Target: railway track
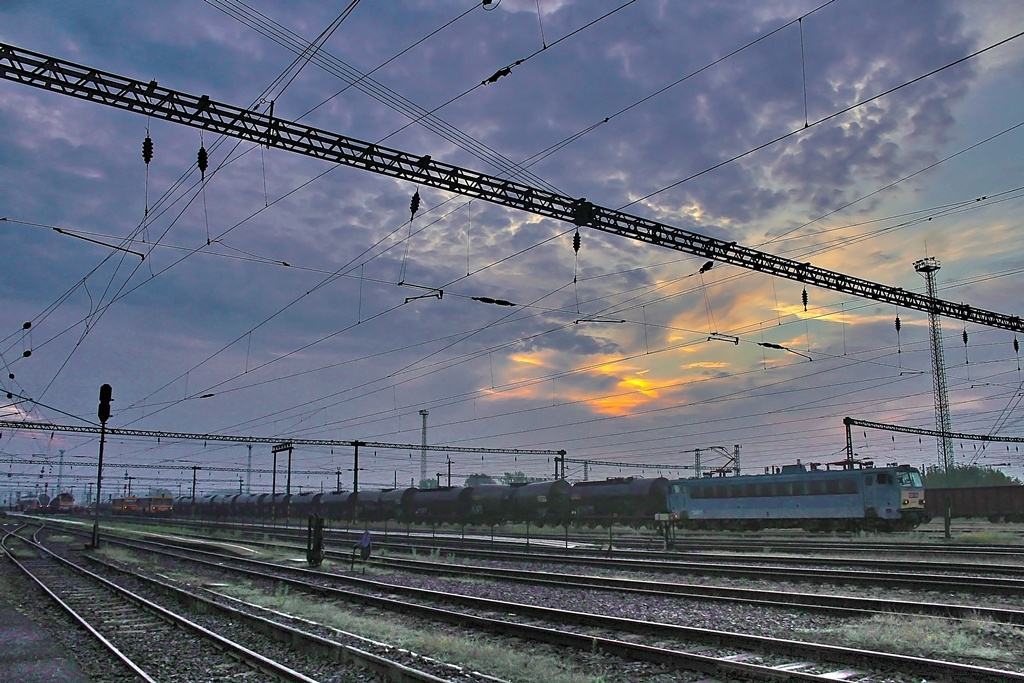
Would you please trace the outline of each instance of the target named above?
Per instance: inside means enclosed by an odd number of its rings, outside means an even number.
[[[538,571],[458,564],[440,561],[403,558],[390,554],[368,560],[380,567],[420,573],[488,579],[499,579],[527,584],[557,586],[567,588],[602,590],[668,597],[737,602],[768,607],[798,608],[845,616],[864,616],[899,613],[954,619],[974,618],[1000,623],[1024,625],[1024,611],[1012,609],[963,604],[912,601],[905,596],[898,600],[766,589],[729,587],[682,583],[677,580],[659,581],[575,574],[558,574],[548,570]],[[301,546],[263,542],[249,544],[257,547],[291,550],[300,555],[305,549]],[[325,556],[344,565],[352,557],[346,552],[327,550]],[[180,548],[172,542],[167,544],[155,543],[152,547]],[[216,544],[223,541],[205,536],[200,542]],[[962,577],[953,577],[952,585],[963,587]],[[534,561],[543,558],[529,557]]]
[[[214,681],[243,677],[247,680],[288,681],[299,683],[316,683],[315,680],[215,633],[58,555],[34,540],[17,533],[7,533],[3,540],[3,546],[12,562],[60,608],[104,645],[133,679],[152,683],[182,681]]]
[[[844,616],[864,616],[900,613],[956,619],[974,618],[1009,624],[1024,625],[1024,611],[969,605],[853,597],[846,595],[820,594],[713,586],[672,582],[658,582],[602,576],[562,575],[546,571],[517,570],[480,566],[456,565],[425,560],[403,559],[390,556],[370,560],[379,566],[414,572],[477,578],[498,579],[535,585],[546,585],[580,589],[591,589],[668,597],[741,602],[765,607],[806,609]],[[343,554],[335,554],[341,562],[345,559]]]
[[[157,549],[146,543],[147,552],[160,552],[190,563],[199,563],[214,571],[227,571],[249,578],[288,586],[320,597],[426,619],[469,626],[480,630],[588,650],[609,653],[627,660],[652,662],[682,670],[700,672],[729,680],[746,677],[756,680],[921,680],[922,675],[931,680],[1011,681],[1024,679],[1024,674],[956,663],[789,640],[548,608],[543,606],[431,591],[356,578],[184,549]],[[648,645],[653,638],[657,646]]]
[[[487,529],[450,527],[411,531],[404,527],[378,525],[370,530],[378,543],[433,545],[485,550],[500,547],[526,546],[532,553],[561,548],[567,552],[593,553],[597,550],[607,551],[610,543],[616,556],[633,551],[662,552],[667,556],[685,553],[706,555],[713,554],[770,554],[799,553],[806,559],[807,554],[840,555],[847,563],[862,562],[872,564],[872,558],[888,555],[955,558],[986,557],[985,563],[994,561],[1006,566],[1021,567],[1024,562],[1024,536],[1019,544],[936,542],[893,533],[891,542],[854,538],[822,539],[812,534],[800,539],[791,534],[772,534],[764,531],[756,535],[735,535],[730,532],[702,535],[687,534],[676,538],[671,549],[664,551],[662,538],[656,535],[640,536],[628,534],[609,537],[605,532],[561,534],[548,526],[529,535],[504,529],[496,534]],[[277,524],[271,526],[202,520],[175,520],[171,523],[186,528],[222,529],[243,533],[291,534],[303,541],[304,522],[298,525]],[[351,530],[327,530],[328,535],[340,538],[357,538],[365,530],[360,526]],[[146,523],[146,518],[136,518],[131,521]],[[874,564],[892,561],[881,559]],[[958,560],[955,564],[962,566],[963,560]]]
[[[673,574],[685,576],[700,575],[747,579],[871,586],[881,584],[896,588],[958,593],[966,591],[984,595],[1018,596],[1024,593],[1024,567],[1008,563],[992,564],[967,564],[963,562],[935,562],[805,557],[701,554],[696,556],[681,556],[677,553],[645,552],[617,549],[609,556],[589,548],[567,549],[552,547],[535,547],[528,552],[521,549],[496,550],[452,545],[422,545],[390,537],[382,541],[379,537],[373,540],[374,547],[400,553],[438,554],[451,557],[533,563],[541,561],[599,569]],[[274,538],[291,541],[296,552],[304,552],[305,537],[287,530],[267,530]],[[326,538],[327,545],[349,548],[358,535],[332,531]],[[245,541],[255,546],[271,545],[281,547],[281,541],[253,541]]]

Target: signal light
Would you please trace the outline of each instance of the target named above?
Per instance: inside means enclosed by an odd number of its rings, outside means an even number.
[[[100,388],[99,398],[98,417],[101,423],[105,423],[109,418],[111,413],[110,408],[110,403],[112,400],[112,387],[108,384],[103,384]]]

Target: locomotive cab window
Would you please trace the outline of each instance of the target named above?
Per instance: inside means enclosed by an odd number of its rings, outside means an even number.
[[[920,473],[915,471],[902,471],[898,473],[900,486],[906,487],[923,488],[923,482]]]

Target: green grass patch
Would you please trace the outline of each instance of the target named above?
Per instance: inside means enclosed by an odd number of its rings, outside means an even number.
[[[48,537],[48,541],[59,543],[70,543],[78,539],[77,537],[70,535],[57,534],[53,534]]]
[[[561,658],[530,651],[528,645],[522,650],[501,646],[470,636],[451,631],[444,625],[419,628],[405,624],[402,620],[385,615],[363,616],[353,611],[351,606],[341,603],[323,602],[309,596],[292,594],[286,586],[269,593],[249,585],[234,585],[220,590],[236,598],[374,640],[516,683],[542,681],[549,683],[600,683],[601,677],[576,671]]]
[[[1020,644],[1024,639],[1024,628],[978,619],[966,619],[961,621],[924,618],[914,615],[893,614],[876,616],[849,624],[828,633],[804,633],[815,637],[824,636],[825,641],[850,647],[909,655],[937,658],[980,659],[992,662],[1019,663],[1023,660]]]
[[[140,558],[135,552],[117,545],[107,543],[101,545],[96,553],[112,561],[128,564],[136,565],[140,564]]]

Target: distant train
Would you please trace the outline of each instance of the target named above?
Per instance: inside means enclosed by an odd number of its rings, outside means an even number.
[[[912,528],[928,520],[920,472],[909,466],[874,468],[823,470],[796,464],[769,474],[671,480],[664,478],[616,478],[572,484],[559,480],[508,486],[490,485],[428,489],[409,488],[375,491],[285,494],[227,494],[177,498],[172,513],[176,517],[229,521],[303,520],[312,513],[334,522],[395,522],[405,524],[453,525],[496,525],[506,523],[531,523],[540,526],[608,526],[615,524],[638,526],[671,526],[700,529],[756,529],[772,527],[802,527],[811,531],[867,529],[887,531]]]
[[[20,498],[15,501],[13,505],[14,509],[20,512],[38,512],[41,507],[39,499],[34,497],[28,498]]]
[[[991,486],[952,488],[928,488],[926,510],[933,518],[941,518],[945,516],[948,502],[951,518],[983,518],[995,523],[1002,522],[1024,522],[1024,485],[996,485]]]
[[[48,512],[59,514],[69,514],[73,512],[75,507],[75,500],[73,495],[68,492],[63,492],[50,499],[46,507]]]
[[[37,496],[21,498],[14,502],[13,507],[20,512],[26,512],[39,514],[54,513],[71,513],[74,509],[75,500],[71,493],[65,492],[57,495],[52,498],[45,494],[41,494]]]
[[[173,497],[168,494],[144,497],[129,496],[120,498],[112,498],[110,502],[110,512],[114,515],[132,515],[141,514],[147,516],[170,516],[173,510]]]

